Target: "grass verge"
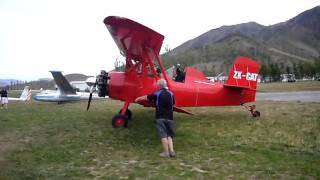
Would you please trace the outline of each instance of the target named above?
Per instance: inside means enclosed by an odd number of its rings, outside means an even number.
[[[93,103],[89,112],[85,112],[86,102],[59,105],[51,103],[33,103],[29,105],[22,103],[9,103],[9,110],[0,112],[0,179],[133,179],[137,178],[148,179],[210,179],[214,178],[265,179],[269,178],[286,179],[298,178],[303,179],[320,179],[320,108],[319,103],[310,103],[258,102],[257,106],[263,115],[260,119],[253,119],[240,107],[198,108],[189,109],[197,115],[191,116],[180,114],[175,114],[176,135],[175,144],[177,159],[161,159],[158,155],[161,150],[161,146],[154,127],[154,113],[153,109],[142,108],[136,105],[130,107],[133,113],[133,119],[128,129],[112,129],[110,120],[123,104],[116,101],[98,101]]]
[[[284,92],[303,91],[320,91],[320,81],[301,81],[303,82],[285,83],[280,82],[272,83],[260,83],[258,86],[258,91],[263,92]]]

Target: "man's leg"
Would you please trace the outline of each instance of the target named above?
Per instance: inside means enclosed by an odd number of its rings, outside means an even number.
[[[167,147],[169,147],[168,143],[168,139],[166,138],[162,138],[161,140],[163,148],[163,152],[168,153],[169,153],[169,148]]]
[[[160,154],[161,157],[169,157],[170,156],[169,151],[168,141],[167,138],[161,138],[161,140],[163,148],[163,152],[161,153]]]
[[[173,144],[173,140],[170,136],[166,139],[168,140],[168,148],[170,152],[173,152],[174,151]]]
[[[175,153],[173,145],[173,141],[172,137],[169,136],[167,139],[168,139],[168,146],[169,152],[171,157],[175,157]]]

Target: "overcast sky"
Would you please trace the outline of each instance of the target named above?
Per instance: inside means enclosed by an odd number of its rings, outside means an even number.
[[[186,41],[194,38],[212,29],[225,25],[232,25],[254,21],[263,25],[270,25],[288,20],[304,11],[320,5],[320,0],[267,0],[263,1],[255,0],[182,0],[161,0],[155,1],[147,0],[29,0],[0,0],[0,79],[6,79],[11,78],[23,80],[35,80],[39,78],[52,77],[48,70],[61,70],[64,74],[75,73],[82,73],[88,75],[97,75],[101,69],[109,70],[113,69],[116,58],[123,59],[103,22],[104,17],[114,15],[129,18],[151,28],[165,36],[163,47],[167,45],[172,49]]]

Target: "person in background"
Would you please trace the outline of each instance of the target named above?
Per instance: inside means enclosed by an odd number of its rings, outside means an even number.
[[[176,69],[176,74],[175,81],[178,82],[183,82],[184,80],[184,73],[181,68],[180,64],[177,64]]]
[[[4,88],[2,88],[0,92],[1,97],[0,102],[1,100],[1,109],[5,108],[6,110],[8,108],[8,104],[7,106],[8,102],[8,93],[6,89]]]
[[[96,77],[96,84],[98,88],[98,96],[100,97],[104,97],[108,95],[108,87],[107,89],[108,81],[108,74],[105,70],[101,70],[100,74]]]

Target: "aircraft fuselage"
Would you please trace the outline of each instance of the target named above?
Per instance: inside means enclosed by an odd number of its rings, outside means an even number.
[[[75,95],[66,95],[55,93],[51,93],[53,94],[38,94],[34,96],[33,95],[33,99],[37,101],[52,102],[64,102],[75,101],[79,101],[81,96],[77,94]]]
[[[255,100],[255,93],[252,93],[252,91],[245,89],[229,88],[220,83],[214,83],[207,80],[203,74],[199,71],[193,68],[188,68],[186,72],[186,78],[184,82],[176,82],[170,79],[168,83],[170,89],[175,96],[176,100],[176,107],[181,107],[213,106],[238,105],[242,103],[251,102]],[[156,83],[156,79],[151,76],[141,76],[134,72],[113,72],[109,74],[110,79],[109,84],[109,97],[123,101],[134,102],[135,99],[146,94],[150,94],[158,90]]]

